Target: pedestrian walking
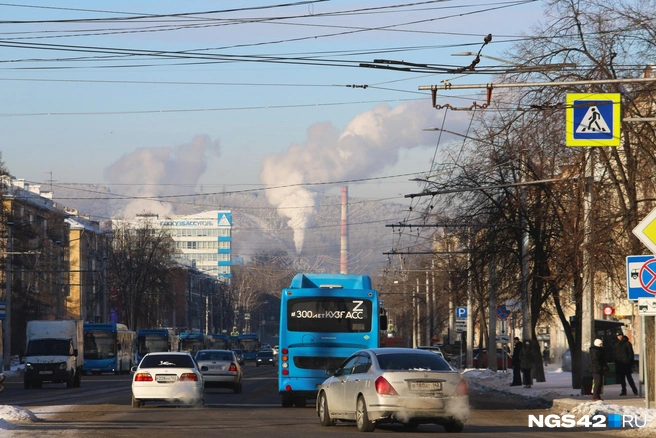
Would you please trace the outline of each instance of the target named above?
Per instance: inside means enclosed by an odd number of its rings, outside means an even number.
[[[608,368],[603,347],[603,343],[601,339],[595,339],[594,345],[589,348],[590,357],[590,371],[593,377],[593,389],[592,400],[597,401],[602,400],[600,397],[603,385],[603,376],[607,373]]]
[[[520,356],[522,349],[522,343],[518,337],[514,337],[514,342],[512,358],[513,374],[513,378],[512,382],[510,386],[522,386],[521,369],[521,363]]]
[[[638,391],[634,381],[631,375],[634,361],[634,353],[632,345],[627,336],[621,334],[617,335],[618,341],[613,348],[613,357],[615,362],[616,376],[621,386],[621,391],[620,396],[627,396],[626,383],[628,382],[632,390],[634,395],[638,396]]]
[[[535,360],[535,355],[532,348],[530,340],[526,340],[523,346],[520,354],[521,370],[523,376],[523,380],[524,388],[532,388],[532,370],[534,366]]]
[[[544,365],[549,365],[550,359],[550,353],[548,345],[545,345],[544,350],[543,348],[542,356]]]

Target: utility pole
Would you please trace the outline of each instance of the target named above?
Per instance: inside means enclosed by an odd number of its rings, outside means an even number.
[[[107,256],[103,256],[103,268],[102,274],[103,278],[102,285],[102,322],[105,323],[109,322],[108,313],[108,308],[107,285]],[[133,329],[131,326],[130,328],[132,331]]]
[[[62,274],[61,261],[62,241],[56,241],[55,243],[57,246],[57,273],[56,296],[56,320],[62,319],[63,304],[62,289]]]
[[[11,370],[11,293],[12,265],[12,234],[13,222],[7,222],[7,238],[6,277],[5,315],[3,331],[3,351],[4,355],[3,360],[3,369],[7,371]]]
[[[585,193],[583,205],[584,224],[583,263],[582,276],[583,274],[581,318],[581,338],[580,342],[581,350],[581,377],[588,379],[592,376],[589,370],[590,357],[589,350],[592,344],[594,335],[594,267],[591,255],[592,231],[592,216],[594,172],[594,148],[588,148],[587,152],[588,158],[587,163],[584,161],[584,171],[586,175],[585,182]]]

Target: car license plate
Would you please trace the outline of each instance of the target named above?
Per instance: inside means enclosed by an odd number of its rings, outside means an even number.
[[[217,370],[224,370],[224,366],[222,365],[213,365],[208,367],[210,368],[208,369]]]
[[[177,381],[177,376],[175,375],[156,375],[156,381],[159,382],[166,383],[173,382]]]
[[[39,371],[39,374],[43,374],[43,375],[47,374],[51,374],[54,372],[52,371]]]
[[[423,391],[438,391],[442,389],[442,385],[441,382],[410,382],[410,390]]]

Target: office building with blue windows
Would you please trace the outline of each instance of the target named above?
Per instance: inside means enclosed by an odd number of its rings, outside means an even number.
[[[168,230],[180,252],[179,261],[183,264],[190,265],[202,272],[215,277],[223,284],[229,284],[231,277],[232,231],[232,211],[214,210],[191,215],[177,216],[171,216],[164,219],[158,219],[157,224],[164,229]]]

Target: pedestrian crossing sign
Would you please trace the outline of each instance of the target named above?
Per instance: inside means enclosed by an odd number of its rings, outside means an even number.
[[[580,93],[567,95],[566,116],[566,145],[587,147],[600,146],[620,146],[620,93],[595,94]]]

